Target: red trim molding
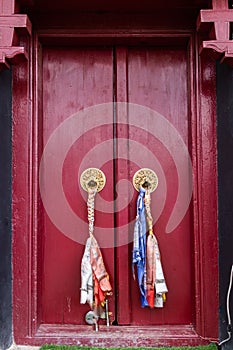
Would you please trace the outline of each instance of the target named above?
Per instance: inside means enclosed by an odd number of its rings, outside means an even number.
[[[200,12],[197,21],[197,31],[208,34],[208,40],[202,40],[200,47],[200,53],[204,52],[208,52],[214,59],[221,59],[221,62],[226,62],[231,65],[233,65],[233,41],[230,37],[230,24],[233,23],[233,9],[229,9],[227,0],[212,0],[212,10],[200,10]]]
[[[166,346],[193,346],[209,344],[209,341],[198,336],[192,325],[186,325],[178,326],[172,325],[147,327],[131,326],[113,326],[109,328],[105,326],[101,326],[98,333],[95,332],[94,328],[83,326],[50,325],[44,325],[42,324],[37,331],[35,338],[35,344],[39,345],[48,342],[48,338],[51,343],[55,343],[73,344],[85,346],[99,346],[106,347],[106,345],[110,347],[130,347],[135,345],[143,347]]]
[[[11,64],[19,63],[23,59],[28,59],[28,50],[25,44],[21,42],[22,36],[31,36],[32,26],[30,21],[27,15],[14,14],[12,15],[6,15],[2,14],[4,15],[0,15],[0,36],[1,40],[0,53],[0,69],[5,68],[9,68]]]

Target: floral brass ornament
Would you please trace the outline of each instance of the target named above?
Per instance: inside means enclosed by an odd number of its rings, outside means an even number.
[[[100,169],[96,168],[89,168],[82,172],[80,179],[80,182],[81,186],[84,190],[88,192],[91,190],[96,189],[97,192],[100,192],[104,187],[106,182],[106,178],[105,175]]]
[[[155,191],[158,185],[158,177],[154,171],[148,168],[144,168],[140,169],[134,174],[133,179],[133,183],[134,187],[138,192],[141,186],[146,188],[151,192]]]

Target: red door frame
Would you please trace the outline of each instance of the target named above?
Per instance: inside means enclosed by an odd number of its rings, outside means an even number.
[[[39,320],[37,292],[41,282],[37,278],[38,271],[37,258],[37,233],[39,229],[37,225],[37,215],[39,208],[39,194],[37,182],[38,174],[38,135],[40,131],[38,116],[39,86],[38,82],[39,78],[37,64],[40,53],[40,40],[53,40],[54,33],[44,33],[35,37],[28,47],[34,47],[28,62],[24,62],[14,67],[13,72],[13,318],[14,338],[17,344],[40,345],[46,343],[57,343],[108,346],[129,346],[135,343],[136,336],[138,346],[185,345],[201,344],[218,338],[218,248],[217,225],[217,183],[216,160],[216,132],[215,128],[216,114],[215,81],[215,62],[205,57],[199,57],[197,50],[198,45],[194,38],[193,33],[166,33],[165,40],[186,39],[189,45],[191,99],[190,103],[192,140],[192,153],[194,184],[193,192],[195,241],[194,244],[195,300],[193,325],[146,327],[112,327],[106,332],[93,333],[87,326],[70,326],[41,325]],[[103,38],[110,38],[116,36],[123,38],[134,38],[135,34],[129,31],[126,36],[120,32],[104,32],[97,34],[85,31],[79,34],[79,38],[83,40]],[[162,35],[158,31],[148,33],[141,31],[140,35],[145,38],[156,39]],[[64,41],[64,32],[59,38]],[[78,40],[78,35],[73,35],[73,39]]]

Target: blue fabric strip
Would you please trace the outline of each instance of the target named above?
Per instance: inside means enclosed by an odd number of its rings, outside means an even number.
[[[133,258],[133,268],[136,264],[137,270],[138,281],[141,297],[141,307],[149,306],[146,297],[146,224],[145,207],[144,203],[145,191],[141,186],[139,193],[137,201],[137,215],[135,224],[134,229],[134,235]]]

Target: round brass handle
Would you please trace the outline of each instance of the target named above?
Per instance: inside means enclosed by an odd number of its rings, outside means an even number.
[[[106,178],[104,172],[97,168],[89,168],[85,170],[84,170],[81,175],[80,178],[80,182],[81,186],[84,190],[88,192],[92,190],[96,189],[97,192],[100,192],[104,187],[106,182]]]
[[[151,192],[152,192],[157,188],[158,184],[158,177],[156,173],[152,170],[148,168],[144,168],[140,169],[134,174],[133,179],[133,183],[134,187],[138,192],[141,186],[147,189]]]

